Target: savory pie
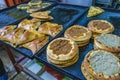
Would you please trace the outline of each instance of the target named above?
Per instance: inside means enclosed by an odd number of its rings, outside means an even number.
[[[54,40],[48,44],[47,49],[47,56],[46,54],[47,58],[48,62],[49,62],[59,67],[65,67],[69,66],[73,64],[78,60],[79,56],[79,50],[77,44],[73,41],[69,39],[65,38],[58,38]]]
[[[101,34],[101,35],[95,38],[94,41],[94,46],[95,44],[94,48],[97,49],[101,49],[112,52],[119,53],[120,51],[120,37],[116,35],[112,34]]]
[[[45,8],[51,5],[51,4],[47,2],[43,2],[41,5],[41,8]]]
[[[93,20],[89,22],[88,25],[89,30],[91,30],[93,34],[93,37],[95,37],[103,33],[110,33],[114,31],[114,26],[109,22],[105,20]]]
[[[87,28],[83,26],[75,25],[70,27],[65,31],[64,35],[65,37],[71,39],[77,43],[79,47],[80,46],[83,46],[88,44],[90,39],[92,35],[91,31]]]
[[[27,10],[28,13],[32,13],[37,11],[41,9],[41,6],[30,6]]]
[[[4,28],[0,28],[0,39],[2,39],[2,35],[3,36],[8,33],[15,29],[16,27],[16,25],[10,25],[6,26],[2,27]]]
[[[41,48],[48,42],[49,38],[48,36],[42,36],[34,40],[24,44],[19,47],[24,47],[31,50],[33,54],[35,53]]]
[[[17,9],[26,10],[30,7],[29,6],[28,4],[21,4],[17,6]]]
[[[40,26],[38,30],[39,33],[48,34],[46,35],[51,35],[53,37],[57,35],[61,30],[62,32],[63,27],[62,29],[62,26],[55,23],[47,22],[46,22],[41,25]]]
[[[93,76],[94,79],[92,80],[119,80],[120,78],[120,60],[114,55],[110,52],[109,52],[102,50],[93,50],[89,52],[88,53],[85,57],[85,58],[82,64],[83,64],[85,65],[80,67],[82,67],[82,72],[83,70],[84,71],[83,69],[85,69],[89,74]],[[86,74],[83,72],[84,76]]]
[[[26,43],[33,40],[42,36],[45,36],[42,34],[36,34],[32,32],[24,30],[23,28],[17,28],[15,29],[11,32],[3,36],[3,40],[9,43],[14,46],[15,46]]]
[[[104,12],[104,10],[99,7],[97,7],[91,6],[88,12],[88,13],[87,17],[91,17],[96,16]]]
[[[18,28],[24,28],[26,30],[30,31],[35,32],[39,26],[40,26],[41,22],[32,20],[25,19],[23,20],[18,24]]]
[[[29,15],[34,18],[38,18],[44,21],[45,20],[53,20],[53,18],[54,17],[50,16],[49,17],[50,11],[44,11],[40,12],[35,12]]]
[[[42,2],[42,0],[32,0],[27,4],[31,6],[38,5],[39,6]]]

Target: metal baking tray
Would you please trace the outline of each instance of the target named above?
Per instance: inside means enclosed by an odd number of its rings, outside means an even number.
[[[93,40],[91,40],[89,44],[83,47],[79,48],[80,54],[79,60],[73,65],[69,67],[65,68],[59,68],[55,66],[54,65],[49,63],[46,58],[46,49],[41,53],[43,54],[39,54],[34,57],[36,58],[42,62],[57,70],[66,75],[70,77],[75,80],[86,80],[81,71],[81,64],[86,54],[93,49]],[[120,11],[117,10],[105,9],[105,12],[95,17],[89,18],[87,18],[87,14],[88,12],[85,13],[82,17],[77,20],[74,24],[78,24],[83,26],[87,26],[88,22],[91,20],[106,20],[112,23],[115,27],[115,31],[112,33],[120,36]],[[63,37],[63,34],[60,36]]]
[[[50,22],[52,22],[57,23],[62,25],[63,26],[63,30],[58,34],[54,37],[50,37],[48,42],[46,44],[46,45],[45,45],[36,53],[35,54],[41,53],[44,49],[44,48],[49,42],[55,38],[59,36],[64,32],[66,28],[74,23],[77,19],[78,18],[84,14],[88,9],[87,7],[72,6],[71,5],[61,4],[57,3],[57,5],[54,5],[54,6],[43,9],[42,10],[42,11],[49,10],[51,11],[51,14],[49,15],[53,16],[54,20]],[[21,48],[19,47],[15,48],[3,41],[0,42],[2,42],[8,46],[19,52],[24,55],[30,58],[33,58],[34,55],[31,51],[31,50],[25,48]],[[17,24],[22,20],[17,20],[19,21],[13,23],[13,24]],[[29,16],[25,18],[30,18],[30,16]]]
[[[17,23],[26,18],[29,17],[29,13],[26,12],[26,10],[20,10],[16,8],[19,4],[8,8],[6,8],[2,10],[0,10],[0,28],[10,24],[14,24]],[[56,2],[50,1],[43,1],[43,3],[46,2],[50,3],[51,5],[45,8],[43,8],[40,10],[48,9],[53,6],[56,5]],[[29,2],[24,2],[27,3]]]

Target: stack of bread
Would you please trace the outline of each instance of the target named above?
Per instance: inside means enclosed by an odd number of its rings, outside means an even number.
[[[48,47],[47,48],[47,58],[48,62],[49,62],[59,67],[66,67],[71,65],[75,63],[75,61],[76,63],[79,57],[79,50],[77,44],[73,41],[69,39],[65,38],[58,38],[49,43]]]
[[[92,35],[91,31],[87,28],[83,26],[78,25],[74,25],[70,27],[65,31],[64,35],[65,37],[70,39],[74,41],[78,44],[79,47],[84,46],[88,44],[90,39]]]
[[[110,52],[109,52],[102,50],[95,50],[88,52],[88,53],[85,58],[83,62],[81,67],[82,71],[82,72],[86,78],[88,80],[120,80],[120,60],[114,55]]]
[[[99,36],[99,35],[105,33],[103,34],[108,33],[112,33],[114,30],[114,26],[109,22],[105,20],[93,20],[89,22],[88,25],[89,30],[93,31],[92,32],[93,38]]]

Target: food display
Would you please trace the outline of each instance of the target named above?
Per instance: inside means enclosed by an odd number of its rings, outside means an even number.
[[[88,25],[89,30],[91,30],[93,34],[93,37],[95,37],[101,34],[106,33],[112,33],[114,30],[114,26],[109,22],[105,20],[93,20],[89,22]]]
[[[47,3],[44,3],[40,0],[32,0],[26,4],[21,4],[17,6],[19,12],[20,11],[25,10],[29,13],[30,13],[27,18],[26,18],[21,21],[16,21],[15,25],[9,25],[2,28],[0,28],[0,40],[15,48],[15,50],[17,50],[24,54],[29,56],[29,53],[33,58],[33,56],[39,60],[40,60],[54,68],[70,76],[76,80],[120,80],[120,48],[120,35],[119,30],[120,24],[120,20],[116,20],[120,18],[119,14],[119,11],[114,12],[114,9],[112,13],[111,10],[104,9],[104,10],[98,7],[91,6],[89,10],[85,7],[76,6],[56,3],[54,6],[51,6],[47,9],[39,10],[46,7],[52,4],[45,2]]]
[[[103,9],[99,7],[91,6],[88,12],[87,18],[88,16],[88,18],[96,16],[104,12],[104,10]]]
[[[101,34],[101,35],[95,38],[94,41],[94,48],[96,49],[100,49],[112,52],[117,53],[119,53],[120,51],[120,37],[116,35],[112,34]]]
[[[65,37],[70,39],[74,41],[79,45],[77,46],[83,46],[88,44],[90,39],[92,35],[92,32],[87,28],[83,26],[77,25],[75,25],[70,27],[65,31],[64,35]]]
[[[41,25],[40,26],[38,30],[39,33],[41,33],[49,35],[53,37],[57,35],[61,30],[62,32],[62,25],[57,25],[59,24],[48,22],[46,22]]]
[[[46,21],[51,20],[49,19],[53,19],[52,16],[49,16],[50,12],[51,11],[45,11],[41,12],[37,12],[30,15],[34,18],[30,19],[25,19],[18,23],[20,24],[16,25],[11,25],[1,28],[0,31],[1,35],[0,33],[0,40],[2,40],[15,47],[17,47],[21,48],[21,47],[29,49],[33,54],[40,50],[48,41],[49,43],[49,38],[50,36],[54,37],[59,33],[62,31],[62,25],[60,25],[56,23],[49,22],[45,22]],[[43,21],[44,19],[44,22]]]
[[[82,72],[85,76],[87,79],[88,80],[119,80],[120,78],[120,62],[118,58],[110,52],[109,52],[102,50],[93,50],[89,52],[88,53],[85,57],[81,67],[82,71]]]
[[[58,38],[56,39],[51,42],[50,43],[47,47],[47,51],[46,49],[47,53],[47,56],[46,54],[47,58],[48,62],[49,62],[59,67],[67,67],[74,64],[75,63],[76,63],[79,57],[79,50],[77,44],[73,41],[69,39],[65,38]]]

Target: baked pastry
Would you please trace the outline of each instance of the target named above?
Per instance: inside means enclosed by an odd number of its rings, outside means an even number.
[[[21,4],[17,6],[17,9],[23,10],[27,10],[29,8],[28,4]]]
[[[33,54],[35,53],[41,48],[48,42],[49,38],[48,36],[42,36],[34,40],[24,44],[19,47],[24,47],[31,50]]]
[[[104,12],[104,10],[102,8],[98,7],[91,6],[88,12],[88,13],[87,17],[91,17],[96,16]]]
[[[10,25],[6,26],[2,27],[4,28],[0,28],[0,38],[2,41],[2,36],[3,36],[8,33],[15,29],[16,27],[16,25]]]
[[[24,33],[24,29],[20,28],[17,28],[13,30],[9,33],[3,36],[2,39],[7,42],[14,46],[16,46],[16,41],[17,43],[18,39],[16,39]]]
[[[62,29],[62,26],[55,23],[47,22],[46,22],[41,25],[40,26],[38,30],[39,33],[48,34],[46,35],[51,35],[53,37],[57,35],[61,30],[62,32],[63,27]]]
[[[101,35],[95,38],[94,41],[94,46],[95,44],[94,48],[97,49],[101,49],[111,52],[119,53],[120,51],[120,37],[116,35],[112,34],[101,34]]]
[[[27,4],[31,6],[40,5],[42,2],[42,0],[32,0]]]
[[[35,32],[38,27],[40,26],[41,22],[32,20],[25,19],[23,20],[18,24],[18,28],[24,28],[26,30],[30,31]]]
[[[77,44],[73,41],[69,39],[65,38],[58,38],[54,40],[48,44],[47,49],[47,56],[46,54],[47,58],[48,62],[49,62],[59,67],[66,67],[72,65],[76,62],[77,62],[77,61],[79,57],[79,50]]]
[[[51,4],[47,2],[43,2],[41,5],[41,8],[45,8],[51,5]]]
[[[70,27],[65,31],[64,35],[65,37],[71,39],[77,43],[79,47],[80,46],[83,46],[88,44],[90,39],[92,35],[92,33],[89,29],[84,27],[84,26],[75,25]]]
[[[85,58],[82,64],[84,64],[84,66],[81,66],[82,68],[82,71],[84,71],[83,69],[84,69],[92,75],[95,79],[96,80],[119,80],[120,78],[120,60],[110,52],[109,52],[102,50],[93,50],[89,52],[88,53],[85,57]],[[84,74],[84,72],[82,73]]]
[[[28,13],[32,13],[37,11],[41,9],[41,6],[30,6],[27,10]]]
[[[114,31],[114,26],[109,22],[105,20],[93,20],[89,22],[88,25],[89,31],[90,29],[93,33],[93,37],[95,37],[103,33],[110,33]]]
[[[34,18],[38,18],[44,21],[49,20],[53,20],[53,18],[54,17],[50,16],[49,17],[50,11],[44,11],[40,12],[36,12],[29,15]]]
[[[14,46],[20,45],[28,42],[33,40],[42,36],[45,36],[42,34],[38,34],[28,31],[27,31],[22,28],[17,28],[15,29],[11,32],[3,36],[3,40],[9,43]]]

